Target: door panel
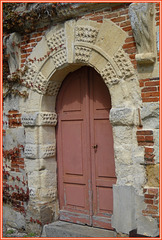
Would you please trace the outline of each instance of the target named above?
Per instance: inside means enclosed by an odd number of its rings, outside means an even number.
[[[114,177],[115,170],[113,154],[113,143],[110,138],[111,135],[112,137],[112,132],[110,123],[108,119],[101,119],[99,120],[94,120],[94,141],[96,145],[97,143],[97,151],[95,152],[96,170],[96,176],[99,177],[106,177],[106,178],[110,177]]]
[[[57,137],[58,180],[59,191],[60,211],[60,220],[70,221],[71,222],[91,225],[111,229],[111,219],[113,207],[113,198],[112,185],[116,183],[113,143],[112,128],[109,119],[109,113],[111,106],[111,100],[109,92],[105,84],[100,76],[96,71],[89,67],[82,67],[82,68],[72,73],[65,79],[58,96],[57,103],[58,122]]]
[[[64,170],[64,174],[81,175],[83,176],[83,144],[82,146],[83,140],[83,122],[81,121],[63,121],[62,124],[62,154]],[[74,149],[74,145],[75,147],[75,152]]]
[[[90,107],[91,137],[91,142],[95,145],[97,145],[97,148],[91,150],[92,162],[92,178],[93,200],[93,226],[101,227],[111,229],[111,219],[113,208],[113,198],[112,185],[116,183],[114,156],[113,143],[112,128],[109,119],[109,114],[111,107],[111,100],[109,92],[103,81],[98,73],[94,71],[91,72],[90,93]]]
[[[88,180],[90,177],[90,166],[87,157],[89,154],[89,148],[87,147],[89,144],[87,134],[87,115],[85,106],[87,106],[87,99],[86,95],[87,90],[86,71],[81,71],[70,74],[65,80],[62,87],[60,92],[58,96],[58,103],[57,107],[58,119],[57,144],[58,173],[59,200],[60,204],[60,220],[70,221],[75,223],[77,222],[90,225],[91,223],[90,215],[91,207],[89,191],[90,186]]]
[[[86,205],[85,201],[86,197],[85,190],[85,185],[73,184],[65,184],[65,194],[66,198],[65,201],[68,207],[69,206],[74,206],[78,208],[85,208],[85,203]],[[73,194],[74,193],[76,194]]]

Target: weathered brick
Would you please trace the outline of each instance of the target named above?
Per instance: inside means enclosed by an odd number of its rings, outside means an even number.
[[[133,29],[132,28],[131,26],[126,26],[128,27],[123,27],[122,29],[127,32]],[[132,34],[131,33],[131,35],[132,35]]]
[[[90,18],[90,20],[99,21],[97,20],[102,20],[103,18],[103,16],[97,16]]]
[[[116,22],[120,22],[125,21],[125,16],[121,16],[123,17],[112,18],[111,21]]]
[[[140,130],[142,131],[137,131],[136,134],[139,135],[152,135],[153,133],[153,131],[151,130]]]
[[[107,15],[103,18],[109,18],[118,17],[118,13],[111,13]]]
[[[148,191],[149,194],[157,194],[158,193],[158,189],[156,188],[149,188]]]
[[[143,136],[137,136],[137,141],[140,142],[144,142],[145,141],[145,137]]]
[[[154,195],[149,194],[145,194],[144,197],[146,198],[150,198],[148,199],[153,198],[154,198]]]
[[[126,21],[121,23],[120,26],[121,27],[128,27],[129,26],[130,28],[131,24],[129,20]]]
[[[148,153],[153,153],[154,152],[154,148],[145,148],[145,152]]]
[[[28,48],[27,50],[26,48],[26,52],[32,52],[33,49],[32,48]]]
[[[138,142],[138,145],[141,146],[153,146],[154,144],[155,143],[147,142]]]
[[[145,86],[158,86],[159,85],[159,81],[148,81],[150,82],[145,82]]]
[[[121,17],[123,15],[127,15],[129,10],[127,9],[123,10],[121,10],[120,13]]]
[[[148,93],[143,93],[140,95],[144,98],[148,97],[152,97],[159,96],[159,92],[146,92]]]
[[[123,45],[123,49],[129,48],[136,47],[136,45],[133,41],[132,43],[128,43]]]
[[[143,92],[148,92],[157,91],[157,87],[146,87],[141,90]]]
[[[142,101],[145,102],[158,102],[159,100],[159,98],[143,98]]]
[[[43,38],[41,37],[40,37],[35,40],[38,42]]]
[[[152,205],[147,205],[148,210],[149,209],[158,210],[158,206]]]
[[[126,53],[131,54],[136,53],[136,48],[131,48],[127,49],[124,49]]]

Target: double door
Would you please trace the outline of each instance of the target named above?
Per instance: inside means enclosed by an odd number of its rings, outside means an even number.
[[[111,219],[113,208],[113,194],[112,187],[116,182],[114,157],[112,128],[109,119],[109,113],[111,106],[111,100],[109,92],[105,84],[99,74],[93,69],[89,67],[83,67],[78,70],[68,75],[63,83],[57,99],[57,112],[58,116],[57,139],[58,182],[60,213],[60,220],[100,227],[108,229],[112,229],[111,224]]]

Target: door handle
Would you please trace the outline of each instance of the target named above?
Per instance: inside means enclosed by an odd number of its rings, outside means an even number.
[[[96,150],[98,147],[97,143],[96,145],[93,145],[92,148]]]

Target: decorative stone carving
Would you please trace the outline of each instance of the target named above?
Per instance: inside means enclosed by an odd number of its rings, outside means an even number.
[[[34,64],[30,62],[28,62],[27,65],[27,69],[28,69],[22,77],[22,79],[24,82],[24,84],[28,84],[32,89],[33,86],[35,77],[38,71],[38,70],[35,64]]]
[[[47,39],[47,43],[51,51],[52,49],[55,53],[56,52],[62,49],[63,46],[64,48],[65,44],[65,33],[64,29],[62,29],[57,31],[52,35],[53,36],[49,39]]]
[[[22,119],[21,117],[22,123],[25,126],[40,126],[44,125],[49,126],[47,125],[52,126],[56,126],[57,122],[57,114],[53,112],[39,112],[41,113],[36,112],[34,113],[26,113],[22,114]]]
[[[116,63],[122,74],[123,79],[124,78],[128,78],[132,76],[133,74],[134,76],[134,70],[132,65],[129,59],[126,54],[122,48],[120,48],[116,53],[113,58]]]
[[[57,96],[59,90],[61,85],[61,82],[59,82],[49,81],[46,93],[48,95],[52,95]]]
[[[37,146],[39,145],[26,144],[25,149],[25,157],[31,159],[43,158],[47,158],[50,157],[55,156],[56,152],[56,142],[52,143],[54,144],[42,145]]]
[[[89,48],[79,46],[75,46],[75,60],[78,62],[88,62],[90,57],[91,49]]]
[[[37,145],[27,144],[26,143],[24,154],[25,152],[25,157],[27,158],[36,159],[37,157]]]
[[[38,93],[45,94],[48,82],[46,78],[45,78],[41,72],[40,71],[36,78],[36,80],[34,84],[34,91],[35,89]]]
[[[39,158],[47,158],[55,156],[56,152],[56,141],[55,143],[41,146],[39,146]]]
[[[153,22],[154,18],[154,3],[134,3],[130,5],[129,10],[129,14],[132,28],[137,47],[138,53],[136,56],[136,60],[140,63],[150,63],[155,61],[155,57],[154,50],[155,52],[155,47],[154,45],[156,40],[155,39],[154,26]]]
[[[81,42],[93,43],[93,44],[95,43],[98,32],[98,29],[93,28],[95,27],[87,26],[78,26],[77,28],[76,26],[75,38],[76,36],[76,41]]]
[[[110,63],[108,61],[106,65],[104,68],[101,72],[101,75],[104,80],[106,85],[113,85],[118,83],[119,81],[118,77],[115,72]]]
[[[60,51],[53,55],[52,56],[54,62],[55,68],[57,68],[61,66],[67,62],[67,56],[66,49],[64,49]]]
[[[43,113],[39,113],[38,118],[38,125],[51,125],[56,126],[57,122],[57,115],[56,113],[42,112]]]
[[[21,120],[23,125],[26,126],[35,126],[36,125],[36,121],[37,119],[38,113],[29,114],[25,113],[21,115],[23,116],[22,117]]]

